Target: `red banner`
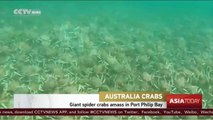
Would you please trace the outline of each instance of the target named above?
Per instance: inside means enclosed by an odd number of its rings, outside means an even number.
[[[58,116],[56,115],[63,116],[74,116],[86,115],[95,116],[108,115],[106,116],[112,115],[114,116],[123,115],[121,116],[126,115],[126,116],[133,115],[139,116],[142,115],[157,116],[166,115],[176,115],[181,116],[194,115],[199,116],[197,115],[208,116],[212,116],[213,114],[213,109],[0,109],[0,116],[8,115],[10,116],[19,115],[25,115],[29,116],[29,115],[33,116],[37,115],[41,116],[43,115]]]
[[[172,108],[177,109],[175,108],[180,108],[184,109],[185,108],[198,109],[202,109],[202,95],[200,94],[169,94],[168,96],[167,94],[166,100],[167,104],[167,108]]]

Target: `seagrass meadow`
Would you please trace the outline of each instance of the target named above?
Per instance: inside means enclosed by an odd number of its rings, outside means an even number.
[[[69,1],[33,1],[29,2],[25,1],[0,1],[0,108],[13,108],[13,94],[86,94],[97,93],[101,91],[156,91],[163,92],[192,94],[198,93],[203,95],[203,108],[213,108],[213,5],[213,1],[132,1]],[[213,116],[69,116],[64,117],[60,116],[0,116],[0,120],[33,120],[38,119],[61,120],[139,120],[189,119],[192,120],[202,119],[211,120]],[[29,14],[15,14],[14,9],[33,9],[40,10],[41,14],[37,15]]]

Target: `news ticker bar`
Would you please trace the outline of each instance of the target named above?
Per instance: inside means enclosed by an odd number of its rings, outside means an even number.
[[[213,109],[0,109],[0,116],[16,116],[16,115],[20,116],[24,115],[31,116],[38,115],[43,116],[41,115],[58,116],[78,116],[82,115],[97,116],[109,116],[111,115],[116,116],[122,115],[130,116],[128,115],[135,116],[145,115],[154,116],[173,115],[184,116],[188,116],[188,115],[192,116],[196,116],[200,115],[205,116],[212,116],[213,114]]]

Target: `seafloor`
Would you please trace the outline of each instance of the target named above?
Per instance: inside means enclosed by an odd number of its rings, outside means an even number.
[[[154,20],[123,21],[118,19],[114,20],[109,16],[103,14],[90,17],[81,17],[77,20],[65,20],[62,22],[53,21],[51,17],[47,20],[39,20],[37,16],[20,16],[5,18],[0,18],[0,108],[9,108],[13,107],[13,95],[18,93],[23,94],[38,94],[42,93],[47,94],[66,94],[97,93],[101,91],[168,91],[171,93],[184,93],[189,94],[198,93],[203,95],[203,108],[213,108],[213,29],[212,24],[208,19],[201,20],[195,16],[181,16],[181,18],[170,18],[165,22],[159,17]],[[174,116],[142,116],[116,117],[112,116],[98,117],[83,116],[73,117],[25,117],[27,116],[14,117],[0,116],[2,120],[8,119],[21,120],[48,119],[52,120],[55,119],[66,120],[70,119],[79,120],[113,120],[117,119],[122,120],[143,120],[172,119],[213,119],[212,116],[205,117],[201,116],[184,116],[180,117]]]

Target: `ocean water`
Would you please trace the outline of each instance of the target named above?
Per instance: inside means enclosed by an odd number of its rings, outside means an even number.
[[[0,97],[2,101],[0,108],[8,108],[12,107],[13,94],[31,94],[50,94],[97,93],[101,91],[167,91],[173,93],[184,93],[188,94],[195,93],[203,94],[204,101],[203,108],[213,108],[213,102],[213,16],[213,1],[209,0],[203,1],[184,0],[176,1],[142,1],[115,1],[111,0],[107,1],[53,1],[0,1]],[[200,117],[194,116],[193,119],[200,119]],[[177,119],[175,116],[168,119]],[[182,117],[186,119],[192,119],[189,117]],[[108,119],[118,119],[117,117],[111,118]],[[137,118],[145,119],[143,116]],[[99,119],[94,117],[90,119]],[[159,119],[163,117],[154,117]]]

